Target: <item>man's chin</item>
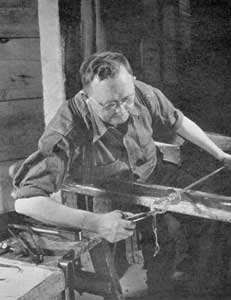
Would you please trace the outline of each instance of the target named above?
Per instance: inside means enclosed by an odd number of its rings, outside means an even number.
[[[118,125],[125,123],[128,119],[129,117],[129,115],[128,115],[121,117],[122,116],[117,117],[113,117],[110,121],[111,124],[115,126]]]

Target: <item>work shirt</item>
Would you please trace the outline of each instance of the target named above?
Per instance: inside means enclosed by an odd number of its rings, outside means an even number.
[[[135,81],[136,96],[134,106],[127,122],[117,127],[104,123],[86,102],[87,97],[82,90],[73,98],[63,103],[39,140],[38,150],[27,158],[21,166],[14,179],[14,198],[21,198],[42,195],[46,196],[60,189],[63,182],[69,178],[78,182],[92,182],[100,180],[104,181],[110,178],[125,178],[145,182],[155,170],[157,159],[157,149],[153,136],[174,135],[177,129],[181,126],[183,115],[159,90],[139,81]]]

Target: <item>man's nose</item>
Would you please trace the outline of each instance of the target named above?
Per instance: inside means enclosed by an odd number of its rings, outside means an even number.
[[[123,112],[125,109],[125,103],[119,101],[117,104],[116,108],[116,112]]]

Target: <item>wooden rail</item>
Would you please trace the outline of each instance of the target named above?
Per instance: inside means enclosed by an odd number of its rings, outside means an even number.
[[[66,191],[96,197],[106,197],[113,200],[145,206],[151,209],[158,208],[178,213],[210,219],[228,222],[231,222],[231,196],[216,195],[216,194],[190,190],[186,193],[182,194],[180,203],[171,203],[166,207],[165,202],[161,203],[160,198],[165,197],[174,190],[180,192],[181,189],[157,185],[152,185],[130,182],[112,181],[114,182],[107,183],[102,186],[92,185],[87,186],[85,185],[70,183],[63,186],[63,190]]]

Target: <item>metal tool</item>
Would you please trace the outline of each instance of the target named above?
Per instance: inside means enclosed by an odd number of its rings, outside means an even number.
[[[11,247],[13,246],[9,243],[5,241],[4,241],[0,243],[0,255],[2,255],[9,252],[13,252],[16,253],[17,251],[18,250],[14,247]]]
[[[23,230],[28,232],[32,231],[39,234],[43,234],[47,235],[58,236],[67,239],[77,241],[81,240],[82,238],[81,233],[83,233],[79,230],[69,229],[71,230],[58,228],[58,229],[46,227],[44,226],[37,226],[18,224],[14,224],[10,223],[9,225],[8,223],[8,227],[15,229]]]
[[[20,266],[13,265],[2,263],[0,263],[0,267],[11,268],[17,269],[19,273],[20,272],[23,272],[22,268],[18,267]],[[2,278],[1,280],[3,280]]]
[[[37,245],[35,245],[36,249],[35,251],[30,245],[23,237],[16,234],[12,229],[8,228],[9,233],[17,240],[22,247],[22,248],[28,256],[29,255],[33,263],[38,264],[42,262],[44,258],[43,254],[39,252],[40,248],[39,249]]]
[[[5,242],[1,242],[0,245],[0,255],[2,255],[10,251],[10,246]]]
[[[147,218],[148,217],[152,215],[148,213],[151,213],[149,212],[145,212],[143,213],[139,213],[135,214],[132,216],[126,218],[126,220],[133,221],[131,222],[136,223]]]

